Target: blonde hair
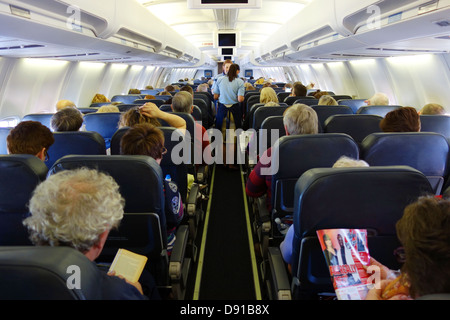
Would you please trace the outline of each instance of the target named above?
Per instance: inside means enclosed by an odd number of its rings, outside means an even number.
[[[109,105],[105,105],[100,107],[96,112],[99,113],[119,112],[120,112],[119,108],[115,105],[111,105],[113,104]]]
[[[333,168],[350,167],[369,167],[369,164],[366,162],[367,161],[354,159],[346,156],[342,156],[334,163]]]
[[[322,95],[319,100],[318,103],[318,105],[322,105],[337,106],[338,104],[336,100],[332,97],[329,95]]]
[[[420,114],[425,115],[436,115],[446,114],[444,107],[442,105],[434,103],[429,103],[424,106],[420,112]]]
[[[286,128],[286,130],[289,135],[308,134],[318,134],[318,117],[316,112],[310,107],[304,104],[295,104],[285,110],[283,117],[283,123]]]
[[[261,90],[260,97],[260,103],[264,103],[265,104],[269,102],[274,102],[278,103],[279,101],[276,93],[274,89],[270,87],[265,87]]]
[[[92,100],[91,104],[92,103],[106,103],[111,101],[105,96],[106,95],[101,94],[96,94]]]

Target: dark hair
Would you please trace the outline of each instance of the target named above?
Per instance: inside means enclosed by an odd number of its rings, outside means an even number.
[[[410,284],[410,295],[414,298],[435,293],[450,293],[450,200],[442,200],[433,196],[428,197],[421,197],[414,203],[409,205],[405,208],[403,217],[396,224],[397,233],[398,237],[404,248],[406,259],[404,264],[402,270]]]
[[[50,146],[54,143],[54,137],[50,129],[39,122],[35,121],[24,121],[19,123],[16,127],[11,130],[7,138],[7,147],[10,154],[27,154],[36,155],[44,148],[48,150]]]
[[[162,158],[162,154],[164,147],[164,135],[162,131],[158,128],[150,124],[146,123],[136,125],[128,130],[123,136],[120,143],[120,149],[122,155],[145,155],[150,156],[155,159]]]
[[[303,84],[299,83],[294,83],[292,93],[293,91],[294,96],[306,96],[307,92],[307,89]]]
[[[231,82],[235,79],[238,78],[238,71],[240,71],[240,69],[239,65],[235,64],[232,64],[229,68],[228,73],[227,75],[230,82]]]
[[[416,109],[412,107],[401,107],[387,113],[385,117],[380,121],[380,127],[383,132],[419,132],[421,127],[420,118],[418,113]]]
[[[60,110],[53,115],[51,119],[51,126],[54,131],[78,131],[81,127],[83,123],[83,117],[81,112],[77,109],[68,107],[70,108],[65,108]]]

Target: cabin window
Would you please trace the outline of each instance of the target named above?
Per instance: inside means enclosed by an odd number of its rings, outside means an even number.
[[[20,122],[20,118],[15,116],[11,116],[13,117],[9,117],[1,119],[0,120],[0,127],[14,127]]]

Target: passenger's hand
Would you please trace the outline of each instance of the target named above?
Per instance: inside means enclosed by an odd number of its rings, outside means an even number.
[[[396,273],[397,272],[390,269],[379,262],[372,257],[371,256],[369,266],[377,266],[380,270],[380,280],[392,280],[394,279],[399,275]],[[367,269],[368,266],[365,266],[363,267]]]
[[[158,118],[159,115],[162,111],[154,103],[148,102],[139,108],[142,114],[152,118]]]
[[[114,276],[119,277],[119,278],[124,280],[129,284],[133,286],[143,295],[143,290],[141,284],[138,282],[132,282],[128,280],[121,275],[116,275],[116,273],[113,269],[113,271],[109,271],[107,274],[110,276]]]
[[[378,286],[374,286],[373,288],[369,290],[365,300],[385,300],[382,298],[382,294],[385,289],[393,280],[382,280]],[[408,296],[404,294],[399,294],[393,296],[386,300],[410,300],[412,299]]]

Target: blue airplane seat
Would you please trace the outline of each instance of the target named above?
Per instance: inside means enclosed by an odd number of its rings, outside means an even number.
[[[97,132],[104,138],[107,150],[110,146],[110,141],[114,133],[117,131],[121,115],[121,113],[117,112],[111,113],[95,113],[85,114],[84,119],[85,127],[86,131],[93,131]]]
[[[92,131],[76,131],[72,132],[54,132],[53,134],[55,141],[48,151],[48,159],[44,162],[50,169],[56,161],[66,155],[106,155],[106,148],[105,141],[99,133]]]
[[[398,269],[401,265],[401,259],[394,254],[401,245],[397,238],[395,224],[402,216],[405,207],[421,196],[434,194],[426,177],[419,171],[407,166],[387,166],[383,167],[334,168],[316,168],[306,171],[295,184],[295,199],[293,220],[294,236],[292,243],[292,277],[280,268],[271,268],[271,281],[278,283],[274,286],[281,292],[290,293],[293,299],[316,299],[319,294],[334,292],[328,267],[315,231],[323,229],[367,229],[369,254],[391,269]],[[279,248],[271,247],[269,251],[270,266],[284,265]]]
[[[51,125],[51,119],[54,114],[55,113],[40,113],[36,114],[28,114],[23,117],[21,121],[37,121],[49,128],[51,130],[52,130]]]
[[[372,166],[380,166],[407,165],[416,169],[423,173],[429,180],[436,194],[440,194],[443,186],[444,180],[448,173],[448,169],[447,164],[449,152],[449,145],[447,139],[440,134],[431,132],[397,132],[393,133],[374,133],[366,137],[363,141],[361,147],[361,157]]]
[[[0,155],[0,246],[15,245],[31,245],[26,229],[22,224],[22,220],[29,215],[28,204],[34,190],[38,184],[45,180],[48,170],[47,166],[40,159],[35,156],[26,154],[23,155],[16,154],[12,155]]]
[[[9,247],[0,247],[0,281],[2,285],[0,289],[0,300],[97,300],[102,298],[101,285],[101,277],[99,268],[81,253],[73,248],[67,247],[33,246],[21,246]],[[70,289],[67,284],[75,284],[78,286]],[[80,275],[76,280],[74,277],[76,271]]]

